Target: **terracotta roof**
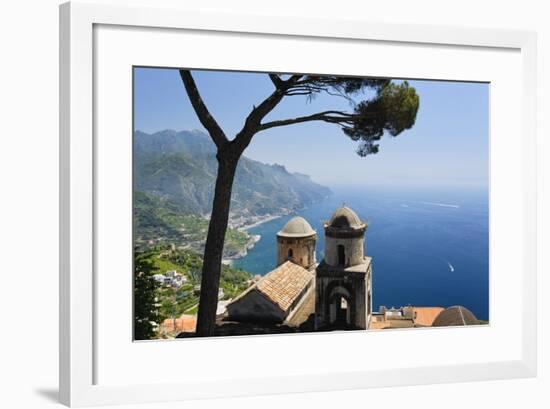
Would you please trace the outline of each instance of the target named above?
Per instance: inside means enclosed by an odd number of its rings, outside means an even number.
[[[175,323],[173,319],[165,319],[161,324],[161,332],[173,332],[177,333],[182,332],[194,332],[196,327],[197,315],[190,315],[184,314],[180,318],[176,318]]]
[[[313,278],[313,274],[302,267],[290,261],[287,261],[266,275],[255,285],[257,291],[258,291],[277,305],[284,311],[288,310],[298,298],[306,286]]]
[[[381,329],[388,328],[390,327],[390,323],[386,321],[376,319],[372,318],[369,327],[369,329]]]
[[[385,317],[382,315],[372,315],[369,329],[400,328],[412,327],[414,326],[423,327],[432,326],[435,319],[445,308],[439,307],[414,307],[408,306],[400,308],[402,311],[408,308],[412,309],[412,318],[402,317],[403,316],[395,317]]]
[[[455,326],[474,325],[479,324],[479,322],[472,312],[466,308],[462,306],[453,306],[446,309],[439,314],[434,321],[432,326],[436,327],[447,326]]]
[[[401,328],[410,328],[414,327],[414,323],[412,319],[406,319],[400,318],[402,319],[390,319],[383,321],[374,321],[374,320],[370,322],[369,329],[374,329]]]
[[[445,308],[439,307],[413,307],[414,321],[415,325],[424,326],[432,326],[435,319]]]

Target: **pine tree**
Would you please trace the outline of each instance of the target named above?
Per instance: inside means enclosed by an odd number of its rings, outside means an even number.
[[[244,151],[256,134],[267,129],[314,121],[319,121],[339,126],[345,135],[358,143],[357,154],[363,157],[377,153],[380,148],[378,142],[385,133],[395,137],[414,125],[419,105],[419,97],[414,89],[407,82],[395,83],[388,79],[378,78],[363,78],[296,74],[292,75],[267,74],[274,88],[271,94],[257,106],[255,106],[244,120],[243,128],[230,140],[209,111],[202,98],[190,70],[181,69],[179,73],[188,97],[199,120],[206,129],[217,148],[218,169],[211,216],[205,247],[196,335],[201,336],[210,336],[214,332],[223,249],[228,222],[231,194],[237,164]],[[326,94],[336,98],[344,98],[350,102],[351,111],[333,110],[318,112],[314,114],[264,122],[264,118],[280,103],[286,98],[295,97],[304,97],[309,100],[320,94]]]
[[[134,340],[144,340],[154,338],[159,327],[161,318],[159,312],[156,295],[158,285],[153,277],[154,268],[152,262],[148,259],[146,254],[135,252],[134,263]]]

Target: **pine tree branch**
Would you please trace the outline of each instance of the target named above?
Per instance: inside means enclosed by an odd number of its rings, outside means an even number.
[[[283,83],[284,83],[278,75],[274,74],[269,74],[269,77],[272,82],[276,88],[278,88],[282,87]]]
[[[213,118],[201,97],[195,82],[190,71],[188,70],[180,69],[179,72],[190,101],[202,125],[206,128],[217,147],[219,149],[226,145],[229,142],[223,131],[214,118]]]
[[[260,130],[261,122],[267,114],[272,111],[283,98],[285,95],[285,89],[283,84],[283,88],[278,88],[259,105],[254,107],[246,119],[242,129],[231,142],[231,146],[235,148],[237,153],[241,154],[249,144],[253,136]]]
[[[281,120],[277,120],[265,123],[260,125],[260,130],[264,130],[276,127],[284,126],[294,124],[307,122],[314,121],[323,121],[325,122],[343,125],[349,125],[353,124],[355,116],[341,111],[325,111],[322,112],[306,116],[299,117]]]

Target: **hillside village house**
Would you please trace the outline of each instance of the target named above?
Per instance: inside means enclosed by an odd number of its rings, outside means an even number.
[[[184,284],[188,282],[188,278],[183,274],[179,273],[175,270],[170,270],[163,274],[158,273],[153,275],[154,280],[165,286],[170,286],[175,288],[179,288]]]

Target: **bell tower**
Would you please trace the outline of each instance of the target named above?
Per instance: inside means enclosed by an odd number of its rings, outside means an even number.
[[[316,249],[316,241],[317,237],[316,233],[308,222],[302,217],[296,216],[287,222],[283,229],[277,233],[277,267],[287,261],[291,261],[310,271],[314,269],[316,265],[316,259],[315,255]]]
[[[344,206],[337,209],[331,217],[330,221],[324,224],[325,236],[325,257],[316,268],[315,329],[367,329],[369,324],[372,311],[372,273],[371,258],[364,255],[366,225],[353,210]]]

